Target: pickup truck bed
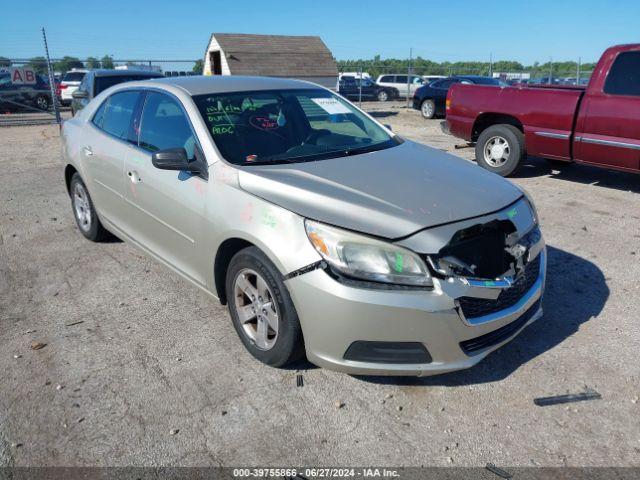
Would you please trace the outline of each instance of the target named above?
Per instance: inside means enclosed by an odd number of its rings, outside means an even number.
[[[476,143],[476,157],[479,165],[504,176],[514,173],[528,154],[552,160],[583,163],[636,172],[640,172],[640,44],[612,47],[603,54],[587,87],[521,86],[499,88],[476,85],[453,85],[448,92],[445,130],[453,135]]]

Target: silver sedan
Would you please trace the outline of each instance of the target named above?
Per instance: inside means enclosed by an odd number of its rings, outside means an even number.
[[[96,242],[112,234],[125,239],[229,307],[231,319],[243,344],[254,357],[271,366],[284,366],[305,356],[316,364],[351,374],[428,375],[470,367],[511,339],[540,316],[547,257],[534,206],[526,193],[511,183],[457,157],[403,139],[335,93],[308,82],[269,78],[233,77],[183,77],[121,84],[104,91],[62,127],[62,144],[66,183],[80,233]]]

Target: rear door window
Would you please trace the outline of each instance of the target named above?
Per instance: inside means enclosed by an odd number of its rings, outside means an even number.
[[[151,91],[147,96],[143,109],[140,127],[139,143],[140,147],[151,152],[172,148],[185,148],[188,158],[194,158],[195,137],[186,116],[178,102],[168,95]]]
[[[140,92],[136,91],[126,91],[112,94],[107,101],[103,105],[105,110],[101,113],[102,106],[98,111],[94,117],[94,124],[100,127],[106,132],[120,139],[127,141],[131,138],[130,132],[132,119],[135,108],[140,96]],[[100,120],[100,125],[98,125],[97,120]],[[97,116],[101,115],[101,121]]]
[[[404,75],[398,75],[397,74],[395,83],[399,83],[406,84],[408,80],[408,76]]]
[[[94,96],[96,96],[103,91],[112,86],[122,83],[132,81],[137,81],[144,80],[152,78],[158,78],[158,75],[110,75],[108,76],[97,76],[94,83],[95,91]]]
[[[623,52],[617,56],[607,78],[604,88],[604,92],[613,95],[617,95],[640,96],[640,52]]]
[[[394,83],[394,76],[388,75],[381,77],[380,80],[381,83]]]

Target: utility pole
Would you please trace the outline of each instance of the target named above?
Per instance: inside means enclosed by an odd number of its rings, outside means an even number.
[[[358,71],[358,78],[359,98],[359,108],[362,108],[362,83],[363,79],[362,74],[362,65],[360,65]]]
[[[489,77],[493,77],[493,66],[492,55],[492,51],[490,54]]]
[[[55,87],[54,74],[51,63],[45,30],[43,26],[42,32],[46,57],[47,62],[50,91],[56,119],[57,124],[60,125],[61,123],[60,111],[57,98],[55,91]]]
[[[581,71],[580,73],[581,67],[581,57],[579,57],[578,60],[577,67],[577,71],[576,84],[579,85],[580,83],[580,77]]]
[[[406,103],[406,107],[409,108],[410,106],[410,86],[412,70],[412,46],[410,49],[409,62],[407,74],[407,82]]]
[[[552,63],[552,57],[550,57],[549,68],[549,79],[548,84],[551,85],[552,83]]]

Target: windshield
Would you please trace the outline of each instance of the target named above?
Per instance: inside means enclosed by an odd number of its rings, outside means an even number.
[[[388,134],[382,128],[341,98],[324,89],[296,89],[271,91],[239,92],[193,96],[194,100],[220,153],[229,162],[242,165],[294,162],[340,157],[393,147],[401,142]]]
[[[471,78],[471,82],[477,84],[483,85],[487,85],[506,86],[506,83],[497,78],[481,77],[476,77],[472,79]]]

